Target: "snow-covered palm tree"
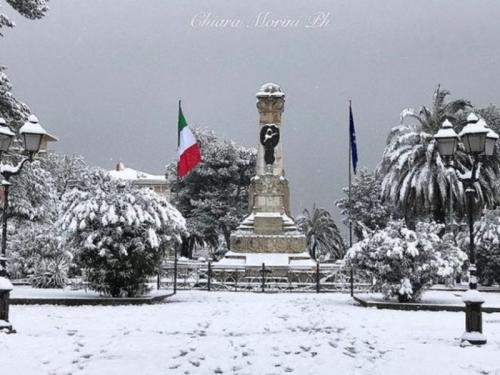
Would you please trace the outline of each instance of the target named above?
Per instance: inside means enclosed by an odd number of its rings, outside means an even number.
[[[308,249],[311,256],[315,259],[322,260],[339,259],[343,257],[345,251],[345,247],[341,236],[339,230],[329,212],[322,208],[318,208],[314,204],[312,210],[304,209],[303,214],[296,219],[299,227],[305,232]]]
[[[444,221],[449,192],[448,177],[451,181],[452,193],[456,213],[462,217],[464,210],[464,190],[456,172],[448,169],[446,163],[439,154],[433,137],[445,119],[451,121],[458,132],[466,123],[466,116],[472,107],[469,101],[461,99],[448,102],[444,101],[450,93],[438,86],[434,94],[432,108],[421,107],[419,111],[409,108],[402,111],[401,116],[401,124],[391,130],[379,169],[383,176],[382,187],[382,194],[384,199],[392,203],[406,219],[410,222],[419,217],[430,215],[436,220],[440,222]],[[499,171],[498,162],[498,151],[497,156],[483,163],[480,173],[480,179],[476,186],[479,202],[490,206],[495,204],[495,185]],[[471,159],[460,146],[454,158],[455,166],[459,172],[463,173],[470,169]],[[403,122],[407,118],[413,118],[417,123],[408,124]]]

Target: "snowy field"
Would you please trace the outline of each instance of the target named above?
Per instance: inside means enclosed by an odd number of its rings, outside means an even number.
[[[413,312],[367,309],[353,305],[349,296],[344,294],[267,294],[183,291],[165,304],[142,306],[100,307],[11,306],[11,319],[18,333],[14,335],[0,334],[0,375],[58,374],[114,374],[118,375],[173,374],[384,374],[485,374],[500,375],[500,314],[484,314],[484,325],[489,344],[483,347],[461,347],[458,338],[463,330],[464,314],[449,312]]]

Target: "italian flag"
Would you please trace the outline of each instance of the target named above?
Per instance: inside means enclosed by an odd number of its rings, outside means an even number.
[[[199,146],[193,134],[189,128],[181,108],[181,104],[179,100],[178,129],[178,147],[177,151],[178,155],[178,163],[177,167],[178,177],[184,177],[197,166],[197,164],[201,162],[201,155]]]

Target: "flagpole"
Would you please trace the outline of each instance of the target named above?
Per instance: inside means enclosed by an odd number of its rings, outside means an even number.
[[[179,245],[177,243],[174,247],[174,274],[173,291],[174,295],[176,294],[177,290],[177,285],[178,261],[178,249]],[[179,189],[179,180],[180,182],[178,171],[176,171],[176,181],[177,189]],[[179,98],[178,105],[178,113],[180,113],[181,109],[181,101]],[[176,190],[176,198],[178,198],[178,190]],[[178,141],[179,143],[179,139],[178,137]],[[179,138],[179,133],[178,136]],[[182,242],[182,237],[181,240]]]
[[[351,186],[352,174],[351,170],[352,158],[352,147],[351,136],[350,121],[350,117],[349,117],[348,140],[349,147],[348,154],[348,196],[349,208],[348,212],[349,228],[349,247],[352,248],[352,231],[351,210],[352,201],[351,198]],[[354,293],[354,275],[353,268],[351,265],[350,274],[350,293],[352,297]],[[349,98],[349,115],[351,117],[352,109],[351,105],[351,101]]]

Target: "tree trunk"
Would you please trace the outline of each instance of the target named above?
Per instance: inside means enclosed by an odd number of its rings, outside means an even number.
[[[227,227],[224,223],[221,223],[221,227],[226,244],[227,249],[230,250],[230,232]]]

